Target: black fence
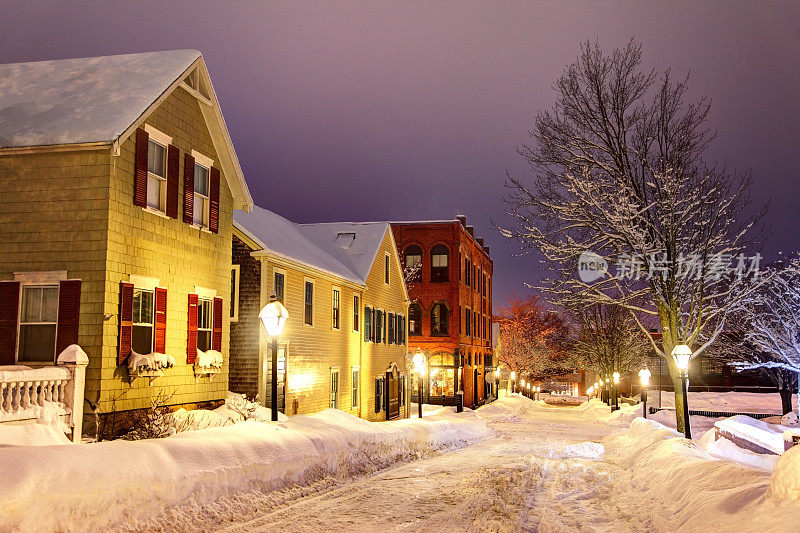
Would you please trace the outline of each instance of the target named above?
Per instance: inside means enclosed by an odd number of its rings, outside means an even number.
[[[706,411],[704,410],[690,410],[689,411],[690,416],[692,415],[716,418],[726,418],[738,415],[744,415],[756,419],[762,419],[775,416],[782,416],[778,413],[759,413],[737,412]],[[660,411],[674,411],[674,409],[668,408],[649,407],[649,411],[650,415]]]

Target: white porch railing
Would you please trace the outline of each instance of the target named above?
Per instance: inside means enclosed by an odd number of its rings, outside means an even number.
[[[33,368],[20,365],[0,367],[0,423],[19,423],[32,422],[57,415],[72,431],[72,440],[77,443],[81,442],[85,377],[85,370],[88,363],[88,357],[78,345],[71,345],[59,355],[56,366]]]

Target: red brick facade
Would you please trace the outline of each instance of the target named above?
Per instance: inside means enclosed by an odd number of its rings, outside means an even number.
[[[418,304],[422,323],[409,330],[408,344],[410,352],[415,352],[418,347],[429,354],[429,378],[425,381],[425,402],[450,404],[455,401],[455,391],[464,390],[464,406],[473,407],[485,401],[485,377],[492,369],[492,348],[491,335],[493,263],[482,238],[474,237],[474,227],[466,225],[466,217],[459,216],[457,220],[398,223],[391,223],[399,254],[404,266],[408,264],[407,257],[421,251],[421,268],[415,280],[407,284],[412,307]],[[447,310],[446,331],[442,324],[437,324],[443,317],[443,308]],[[446,269],[442,267],[443,262],[442,253],[445,249],[447,254]],[[418,334],[413,331],[418,326],[422,326]],[[412,309],[408,320],[412,320]]]

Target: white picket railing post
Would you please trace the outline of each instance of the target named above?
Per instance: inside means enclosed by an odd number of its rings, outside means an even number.
[[[85,373],[89,360],[85,352],[77,345],[72,344],[68,347],[58,356],[57,364],[66,367],[71,371],[72,377],[70,381],[66,384],[66,390],[64,390],[64,402],[70,409],[71,414],[72,440],[75,443],[80,443],[82,435],[83,409],[85,381]]]

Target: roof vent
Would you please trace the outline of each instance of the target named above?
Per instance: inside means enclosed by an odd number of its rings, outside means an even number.
[[[355,232],[339,232],[336,237],[335,244],[339,247],[343,249],[349,249],[355,241],[356,236]]]
[[[467,228],[466,229],[469,234],[469,235],[474,237],[474,230],[475,230],[474,226],[470,225],[465,227]]]

